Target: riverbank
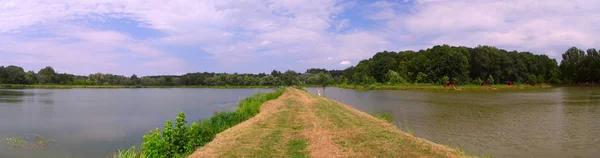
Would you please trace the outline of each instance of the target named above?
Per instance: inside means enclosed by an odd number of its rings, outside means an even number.
[[[336,87],[342,88],[360,90],[464,90],[468,91],[491,90],[512,90],[535,89],[540,89],[551,88],[552,86],[547,84],[534,86],[528,85],[515,85],[511,86],[505,85],[494,85],[488,86],[472,85],[448,86],[437,85],[425,84],[407,84],[403,85],[373,85],[369,86],[351,85],[340,85]]]
[[[133,86],[111,85],[33,85],[11,84],[2,84],[1,86],[0,84],[0,89],[62,89],[85,88],[100,88],[98,89],[107,88],[218,88],[222,89],[235,88],[275,88],[280,86]]]
[[[415,137],[400,130],[391,124],[338,102],[322,97],[313,95],[297,89],[289,88],[277,99],[269,101],[260,107],[260,113],[252,118],[220,133],[209,143],[198,149],[189,157],[193,158],[200,157],[467,157],[464,153],[446,146],[433,143],[427,140]]]

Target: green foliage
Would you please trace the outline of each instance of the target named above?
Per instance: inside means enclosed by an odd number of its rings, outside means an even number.
[[[288,86],[297,85],[298,83],[297,73],[296,72],[292,70],[288,70],[288,71],[281,75],[281,79],[283,83],[283,85]]]
[[[328,86],[333,84],[342,85],[358,85],[367,86],[377,83],[395,84],[416,83],[442,83],[446,81],[444,75],[457,84],[465,84],[474,83],[477,78],[492,84],[502,83],[509,81],[521,83],[529,79],[531,74],[535,74],[538,82],[563,83],[575,84],[585,82],[591,82],[600,83],[600,55],[596,49],[581,50],[575,47],[570,48],[563,54],[560,66],[555,59],[551,59],[546,55],[538,55],[528,52],[509,51],[490,46],[478,46],[474,48],[439,45],[427,49],[416,51],[389,52],[385,51],[376,53],[372,58],[361,60],[356,66],[352,66],[343,70],[308,69],[304,74],[289,70],[284,73],[274,69],[271,73],[248,74],[203,72],[189,73],[182,75],[168,75],[139,77],[135,75],[128,77],[120,75],[96,73],[85,76],[78,76],[70,74],[59,74],[51,67],[46,67],[37,72],[26,72],[19,66],[0,66],[0,83],[9,84],[38,84],[91,85],[156,86],[274,86],[309,85]],[[487,79],[493,75],[493,82]]]
[[[404,78],[400,76],[400,74],[392,70],[388,70],[388,73],[386,74],[387,82],[390,84],[394,85],[399,84],[404,84],[408,82],[404,79]]]
[[[529,82],[533,84],[534,84],[538,83],[538,79],[536,75],[532,74],[531,73],[528,77]]]
[[[495,82],[494,77],[490,75],[489,75],[486,81],[486,82],[490,84],[494,84]]]
[[[482,78],[477,78],[471,82],[474,82],[472,83],[479,85],[483,83],[484,81],[480,79]]]
[[[212,117],[206,120],[192,123],[190,126],[186,126],[185,113],[179,112],[175,120],[174,127],[171,120],[167,120],[162,131],[158,128],[152,131],[143,136],[144,141],[142,144],[141,152],[135,147],[123,151],[119,150],[115,157],[138,157],[159,158],[182,157],[192,152],[198,147],[202,146],[209,142],[219,133],[244,121],[254,116],[259,113],[260,106],[267,101],[278,98],[287,88],[282,87],[271,93],[258,93],[250,97],[244,99],[239,102],[239,108],[234,112],[218,112]]]
[[[385,121],[391,123],[393,123],[394,120],[392,114],[390,113],[380,113],[378,114],[373,114],[374,117]]]
[[[57,83],[56,81],[57,75],[53,68],[48,66],[42,69],[38,72],[38,80],[40,84],[46,84]]]
[[[447,76],[442,76],[444,77],[440,78],[439,82],[441,83],[439,84],[445,84],[449,82],[450,78]]]
[[[325,72],[320,72],[318,75],[317,84],[318,84],[323,87],[325,87],[330,84],[330,83],[332,79],[331,75],[324,73]]]
[[[135,146],[133,146],[127,149],[123,150],[121,150],[119,149],[113,156],[113,158],[144,158],[144,155],[143,155],[141,150],[137,147]]]
[[[418,72],[415,82],[416,80],[416,83],[423,83],[427,82],[427,77],[428,75],[424,73],[420,72]]]

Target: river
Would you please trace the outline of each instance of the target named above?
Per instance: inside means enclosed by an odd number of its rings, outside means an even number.
[[[493,157],[598,157],[600,153],[600,88],[556,88],[537,90],[495,91],[359,91],[348,89],[326,88],[324,93],[328,98],[335,99],[368,113],[391,113],[394,117],[394,123],[407,132],[406,126],[417,136],[440,144],[451,145],[475,156],[491,155]],[[227,111],[235,109],[238,100],[258,92],[273,91],[270,89],[26,89],[22,90],[0,90],[0,138],[25,137],[31,133],[56,140],[42,150],[27,148],[15,148],[4,142],[0,143],[0,157],[108,157],[117,150],[141,143],[143,134],[152,129],[163,126],[166,119],[174,119],[178,111],[185,111],[188,122],[211,117],[214,110]],[[315,93],[321,88],[308,88],[308,92]]]
[[[16,157],[102,157],[111,156],[118,149],[128,148],[129,146],[141,144],[143,134],[158,127],[162,128],[167,119],[174,120],[179,111],[184,111],[187,116],[188,123],[200,119],[211,117],[214,111],[230,111],[236,108],[238,100],[252,95],[258,92],[265,92],[274,91],[270,89],[40,89],[0,90],[0,158]],[[14,148],[11,144],[5,142],[6,138],[25,137],[33,134],[56,140],[50,143],[42,150],[38,147],[33,148],[29,147]],[[33,139],[29,142],[37,141]]]
[[[417,136],[440,144],[449,145],[463,150],[468,154],[478,156],[488,155],[494,157],[598,157],[600,153],[600,88],[570,88],[563,87],[539,90],[499,91],[362,91],[348,89],[326,88],[324,93],[328,98],[337,100],[368,113],[391,113],[394,117],[394,123],[406,131],[406,125]],[[320,88],[307,88],[309,92],[317,94],[317,90],[324,91]]]

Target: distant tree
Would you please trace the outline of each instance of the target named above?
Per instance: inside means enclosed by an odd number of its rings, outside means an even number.
[[[388,83],[393,85],[394,84],[403,84],[407,82],[404,78],[400,76],[398,72],[392,70],[388,70],[388,73],[386,75],[387,81]]]
[[[280,77],[282,74],[280,71],[274,70],[269,74],[275,77]]]
[[[8,75],[4,70],[5,70],[5,67],[4,66],[0,66],[0,84],[3,84],[4,82],[4,81]]]
[[[38,80],[40,84],[46,84],[57,83],[57,75],[53,68],[49,66],[46,67],[42,69],[38,72]]]
[[[13,84],[25,84],[26,82],[25,77],[25,73],[23,69],[23,68],[16,66],[11,65],[4,68],[4,73],[7,75],[4,80],[4,83]]]
[[[27,71],[29,72],[26,72],[25,76],[26,84],[38,84],[38,80],[36,76],[35,72],[31,71]]]
[[[136,85],[142,84],[141,83],[141,81],[136,74],[133,74],[130,78],[131,81]]]
[[[528,77],[529,82],[533,84],[537,84],[538,83],[538,79],[536,75],[532,74],[531,73]]]
[[[332,77],[330,75],[323,72],[319,72],[318,74],[318,78],[317,81],[320,86],[325,87],[330,84],[330,83],[332,79]]]
[[[74,82],[74,76],[72,74],[60,73],[62,74],[57,74],[56,77],[56,82],[54,82],[60,84],[64,85],[68,85],[72,84],[73,80]]]
[[[284,85],[289,86],[293,85],[297,85],[297,81],[298,81],[297,77],[297,73],[295,71],[291,70],[287,70],[284,74],[281,75],[281,79]]]
[[[424,73],[420,72],[417,74],[416,81],[416,83],[423,83],[427,82],[427,79],[428,75]]]

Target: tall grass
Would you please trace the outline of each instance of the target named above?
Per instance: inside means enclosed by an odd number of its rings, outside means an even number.
[[[282,87],[271,93],[258,93],[242,100],[238,104],[239,108],[234,112],[215,112],[214,116],[205,120],[192,123],[190,126],[186,126],[185,114],[181,111],[175,119],[175,127],[170,120],[167,120],[165,125],[162,131],[157,128],[144,135],[144,141],[141,148],[134,147],[124,150],[120,150],[112,156],[115,158],[139,158],[144,157],[148,158],[177,157],[183,157],[193,152],[198,147],[200,147],[213,140],[217,134],[242,122],[249,119],[259,113],[261,105],[269,100],[275,99],[282,95],[286,88]]]

